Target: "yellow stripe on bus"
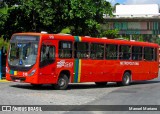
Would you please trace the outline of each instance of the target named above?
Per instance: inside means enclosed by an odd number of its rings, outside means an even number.
[[[78,82],[80,82],[81,74],[81,59],[80,58],[79,63],[78,76]]]
[[[14,75],[17,75],[17,71],[14,71]]]
[[[82,38],[80,36],[79,39],[80,43],[82,40]]]

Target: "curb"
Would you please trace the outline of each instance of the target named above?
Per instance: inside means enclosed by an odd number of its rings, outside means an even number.
[[[0,82],[10,82],[4,79],[2,80],[0,80]]]

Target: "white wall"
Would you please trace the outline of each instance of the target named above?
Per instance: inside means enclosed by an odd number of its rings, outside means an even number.
[[[116,11],[115,15],[117,15],[119,17],[131,17],[129,16],[136,17],[141,17],[146,16],[144,17],[148,16],[146,17],[151,17],[155,15],[160,15],[159,11],[159,7],[158,4],[146,4],[144,5],[117,5],[116,7]]]

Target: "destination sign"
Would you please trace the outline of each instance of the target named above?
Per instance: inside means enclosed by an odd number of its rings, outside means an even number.
[[[39,36],[35,36],[27,35],[17,35],[13,36],[14,37],[10,40],[13,41],[39,41]]]

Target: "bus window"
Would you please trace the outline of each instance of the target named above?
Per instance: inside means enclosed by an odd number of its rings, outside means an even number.
[[[89,47],[88,43],[80,42],[75,42],[74,46],[75,48],[74,47],[75,51],[75,58],[84,59],[84,58],[88,58],[89,56]]]
[[[154,60],[157,61],[157,48],[155,48],[154,51]]]
[[[72,58],[72,42],[66,41],[60,41],[59,44],[59,58]]]
[[[119,56],[120,60],[130,60],[131,58],[131,46],[125,45],[121,45],[119,49]]]
[[[92,43],[90,48],[91,52],[90,57],[92,59],[103,59],[104,57],[104,44],[100,44]]]
[[[154,60],[154,48],[146,47],[144,47],[144,60],[150,60],[148,61]]]
[[[41,67],[45,66],[54,62],[55,56],[55,47],[53,46],[42,45],[41,52],[40,64],[40,68]]]
[[[111,60],[116,60],[117,59],[118,51],[118,45],[117,45],[110,44],[106,45],[106,51],[105,49],[106,59]]]
[[[19,48],[16,47],[16,44],[11,44],[10,51],[10,56],[9,56],[11,59],[11,61],[17,58],[19,58],[19,54],[18,51],[19,53]]]
[[[142,47],[134,46],[132,48],[132,60],[142,60]]]

